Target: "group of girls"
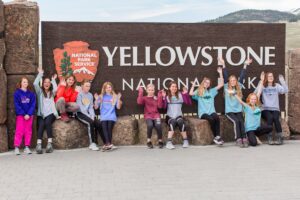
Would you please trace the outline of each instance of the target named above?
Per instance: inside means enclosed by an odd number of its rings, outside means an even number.
[[[144,106],[144,116],[147,127],[147,147],[151,149],[154,147],[151,140],[153,128],[155,128],[158,136],[158,147],[163,149],[164,145],[162,134],[162,123],[160,109],[166,109],[166,122],[169,127],[166,144],[166,149],[175,149],[172,140],[176,128],[178,127],[183,139],[183,148],[189,147],[189,142],[182,110],[183,104],[192,105],[191,96],[198,104],[198,117],[209,122],[214,138],[214,143],[221,146],[224,142],[220,135],[220,120],[215,108],[215,99],[220,89],[224,86],[225,110],[226,117],[234,124],[234,133],[237,145],[241,147],[255,146],[259,143],[258,136],[267,134],[269,144],[283,144],[282,130],[280,122],[279,94],[288,93],[287,85],[282,75],[279,76],[279,83],[275,83],[273,72],[261,73],[260,81],[254,93],[249,94],[244,103],[242,91],[247,66],[251,64],[251,59],[246,59],[238,80],[234,75],[229,76],[224,61],[221,57],[218,62],[223,66],[217,69],[219,76],[217,86],[212,87],[212,81],[205,77],[197,89],[193,81],[189,92],[186,87],[180,91],[176,82],[170,82],[167,91],[161,90],[155,96],[155,86],[151,84],[147,85],[145,96],[143,88],[139,88],[137,100],[137,104]],[[23,139],[25,144],[24,153],[31,154],[30,146],[31,142],[33,120],[37,98],[38,109],[37,113],[38,135],[36,150],[38,154],[43,154],[42,143],[44,129],[47,133],[48,141],[45,152],[49,153],[53,152],[53,145],[52,125],[56,118],[68,123],[71,117],[75,117],[81,122],[87,125],[90,144],[89,148],[95,151],[99,150],[97,139],[98,133],[103,141],[102,151],[108,151],[116,148],[112,143],[112,131],[117,118],[116,109],[120,109],[122,105],[121,93],[115,93],[112,83],[104,82],[100,94],[91,95],[90,91],[91,81],[83,81],[80,89],[76,85],[76,78],[72,75],[61,78],[58,85],[56,84],[57,74],[50,77],[44,77],[43,69],[39,67],[37,76],[34,82],[35,94],[31,89],[27,78],[23,77],[18,84],[14,96],[14,101],[16,116],[16,128],[14,142],[16,156],[21,154],[19,149]],[[95,108],[100,110],[100,120],[95,116]],[[261,125],[261,116],[265,119],[267,125]],[[273,140],[273,123],[275,127],[276,133]]]
[[[44,130],[46,130],[48,140],[45,153],[53,153],[53,143],[52,125],[57,118],[67,123],[70,121],[70,117],[76,117],[78,120],[87,125],[88,129],[88,134],[90,143],[89,148],[96,151],[100,149],[97,144],[97,135],[99,134],[104,144],[102,148],[103,151],[108,151],[116,148],[112,143],[112,130],[117,118],[116,113],[116,109],[120,109],[122,105],[121,94],[116,94],[110,82],[105,82],[99,95],[96,93],[94,96],[89,92],[92,84],[88,81],[82,81],[80,89],[76,85],[76,78],[72,75],[60,79],[59,84],[56,83],[57,75],[53,75],[51,78],[45,77],[42,68],[38,68],[38,74],[33,84],[35,89],[36,95],[30,87],[29,80],[25,77],[21,78],[14,94],[14,101],[16,116],[16,128],[14,141],[15,151],[15,155],[20,155],[20,147],[24,137],[24,153],[28,154],[32,153],[30,149],[31,142],[33,118],[34,118],[37,98],[38,110],[36,114],[37,116],[38,136],[36,148],[36,153],[43,154],[42,143]],[[101,118],[97,120],[94,109],[99,109]]]

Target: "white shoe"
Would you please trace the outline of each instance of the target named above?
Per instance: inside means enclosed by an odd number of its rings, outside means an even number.
[[[14,153],[16,154],[14,155],[20,155],[20,152],[18,147],[15,147]]]
[[[32,154],[31,149],[30,151],[29,147],[25,147],[24,149],[24,153],[29,154],[27,155]]]
[[[91,143],[89,147],[89,149],[95,151],[99,151],[99,147],[94,143]]]
[[[168,141],[166,145],[166,148],[171,150],[174,149],[175,149],[175,147],[171,141]]]
[[[181,147],[185,148],[188,148],[189,146],[189,141],[188,140],[184,140],[183,142],[183,146]]]

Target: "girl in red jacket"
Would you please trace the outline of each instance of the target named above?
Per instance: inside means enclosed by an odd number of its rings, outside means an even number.
[[[147,95],[143,96],[144,91],[142,87],[139,88],[139,92],[137,100],[137,103],[144,106],[144,116],[147,126],[147,145],[149,149],[153,149],[153,145],[151,141],[152,132],[153,128],[155,128],[157,132],[158,136],[158,144],[159,148],[163,148],[162,135],[162,130],[160,112],[159,114],[158,108],[162,108],[163,106],[163,98],[160,90],[159,94],[158,92],[158,96],[159,97],[155,96],[155,86],[152,84],[148,84],[146,89]]]
[[[78,93],[75,89],[76,85],[76,81],[75,76],[71,75],[64,78],[63,77],[60,81],[55,99],[56,107],[61,116],[61,120],[68,122],[69,120],[69,116],[68,118],[67,112],[72,112],[72,113],[76,112],[79,108],[79,107],[76,103],[76,101]]]

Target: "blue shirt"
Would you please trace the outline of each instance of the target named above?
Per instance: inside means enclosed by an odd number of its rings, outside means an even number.
[[[246,106],[244,106],[245,120],[245,130],[246,132],[251,131],[253,131],[260,127],[261,121],[261,109],[259,107],[255,107],[254,111],[249,105]]]
[[[104,96],[103,94],[102,102],[99,102],[100,108],[100,115],[101,121],[117,121],[116,110],[116,106],[118,102],[116,99],[116,102],[113,104],[112,105],[113,97],[114,96],[105,94]]]
[[[242,106],[238,100],[234,96],[229,94],[228,91],[228,84],[227,82],[224,86],[225,100],[225,113],[237,113],[242,112],[243,107]],[[241,88],[242,88],[242,84],[240,83],[238,83],[240,87]],[[234,90],[235,92],[235,89]]]
[[[26,91],[21,90],[23,89],[17,89],[14,94],[14,103],[16,115],[23,115],[23,116],[27,115],[31,116],[34,115],[36,102],[36,98],[34,93],[28,90]]]
[[[214,103],[214,99],[218,93],[217,87],[215,87],[208,90],[205,90],[203,95],[201,96],[198,95],[198,90],[195,91],[193,96],[191,97],[198,102],[198,115],[200,119],[202,115],[205,114],[211,115],[211,114],[216,112],[215,109]]]

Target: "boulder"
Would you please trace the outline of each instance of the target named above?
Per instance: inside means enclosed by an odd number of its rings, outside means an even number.
[[[7,152],[8,150],[8,142],[7,127],[4,125],[0,125],[0,153]]]
[[[4,17],[4,5],[2,0],[0,0],[0,39],[2,38],[4,33],[3,34],[5,22]]]
[[[33,75],[8,75],[7,78],[7,124],[9,140],[9,148],[14,148],[13,144],[15,131],[15,119],[14,102],[13,98],[17,83],[21,80],[22,77],[24,77],[28,78],[30,83],[30,87],[33,88],[32,84],[35,78]],[[36,121],[35,123],[36,120],[34,120],[33,132],[32,147],[34,147],[36,143],[37,130],[35,125]]]
[[[138,137],[138,123],[136,119],[134,117],[130,116],[121,116],[123,117],[118,117],[118,119],[115,125],[114,124],[113,132],[112,143],[115,145],[133,145],[137,143]]]
[[[24,1],[13,1],[4,5],[5,27],[5,38],[7,51],[4,66],[7,74],[31,74],[35,73],[38,66],[39,53],[38,48],[39,24],[39,10],[38,6],[36,2]]]
[[[300,49],[294,49],[296,50],[291,50],[289,51],[288,62],[289,71],[288,76],[289,96],[288,97],[288,123],[291,130],[296,133],[300,133],[300,120],[299,122],[300,114],[300,84]]]
[[[0,124],[4,124],[6,122],[7,118],[7,79],[5,71],[2,66],[2,64],[0,64],[0,97]],[[0,41],[1,43],[1,39]]]
[[[212,144],[213,140],[213,135],[208,121],[206,120],[200,119],[196,117],[186,117],[186,119],[188,123],[188,132],[191,137],[191,144],[196,145],[207,145]]]
[[[71,119],[69,123],[66,123],[60,120],[56,120],[53,124],[53,145],[55,149],[72,149],[77,148],[88,147],[89,145],[89,140],[87,130],[87,126],[75,119]]]
[[[220,120],[220,134],[222,138],[225,142],[230,142],[235,141],[235,136],[233,127],[233,123],[224,115],[221,115],[219,116]]]

